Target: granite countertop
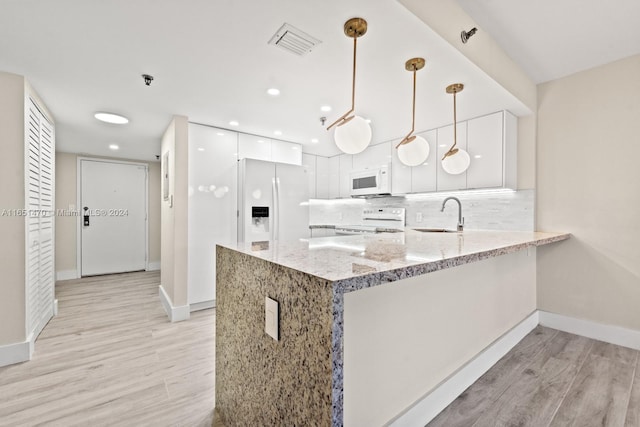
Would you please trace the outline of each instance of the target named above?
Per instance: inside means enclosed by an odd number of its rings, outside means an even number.
[[[364,235],[338,236],[304,239],[297,241],[240,243],[236,245],[224,245],[225,247],[330,281],[345,281],[344,293],[355,289],[353,283],[358,283],[357,288],[373,286],[379,283],[397,280],[514,252],[533,246],[538,246],[568,239],[570,234],[564,233],[521,231],[490,231],[468,230],[461,233],[423,233],[407,228],[405,232]]]

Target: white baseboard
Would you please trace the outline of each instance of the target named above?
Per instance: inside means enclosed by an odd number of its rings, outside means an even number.
[[[22,362],[30,360],[33,350],[33,343],[30,341],[16,343],[0,346],[0,367]]]
[[[539,310],[539,321],[541,325],[551,328],[586,337],[638,350],[640,350],[640,331],[633,330],[617,326],[602,324],[587,320],[574,318],[567,316]]]
[[[159,261],[157,262],[150,262],[149,261],[148,266],[146,271],[159,271],[161,268],[161,262]]]
[[[213,308],[215,308],[216,304],[215,298],[214,300],[204,301],[196,303],[190,304],[190,310],[191,312],[208,309]]]
[[[521,340],[538,325],[538,311],[530,315],[495,341],[433,390],[387,424],[394,427],[407,426],[422,426],[427,424],[452,402],[466,389],[478,379],[505,355]]]
[[[66,280],[76,279],[80,278],[80,275],[78,274],[78,270],[63,270],[61,271],[57,271],[56,274],[56,279],[57,281]]]
[[[169,318],[171,322],[176,322],[190,319],[190,305],[178,306],[173,306],[172,302],[161,285],[159,287],[159,294],[163,307]]]

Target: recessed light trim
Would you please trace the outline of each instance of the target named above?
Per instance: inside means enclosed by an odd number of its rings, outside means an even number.
[[[198,146],[197,151],[204,152],[205,150],[204,148],[200,147],[199,148]]]
[[[319,139],[317,138],[312,138],[311,141],[311,143],[318,143],[319,141]]]
[[[217,135],[220,136],[224,136],[224,133],[222,132],[218,132]]]
[[[119,150],[119,146],[116,144],[110,144],[109,147],[110,150]]]
[[[332,107],[328,105],[324,105],[320,107],[320,110],[323,112],[328,112],[332,111]]]
[[[282,134],[282,131],[278,130],[275,130],[274,133],[274,135],[279,136],[283,135]]]
[[[276,96],[280,95],[280,90],[276,88],[269,88],[266,93],[272,96]]]
[[[234,126],[239,126],[239,122],[234,120],[233,120],[229,122],[229,125]]]
[[[97,112],[93,115],[96,119],[107,123],[116,124],[127,124],[129,121],[129,119],[123,116],[117,114],[105,112]]]

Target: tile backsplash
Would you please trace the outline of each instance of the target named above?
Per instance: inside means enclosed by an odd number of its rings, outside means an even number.
[[[450,195],[457,197],[462,203],[462,213],[465,220],[465,229],[504,230],[516,230],[529,231],[534,230],[534,211],[535,189],[524,190],[470,191],[450,193],[430,193],[393,197],[362,199],[311,200],[309,207],[310,225],[352,225],[361,223],[362,209],[373,207],[406,207],[406,223],[408,227],[443,228],[456,229],[458,207],[456,201],[449,201],[446,206],[444,212],[440,212],[443,200]],[[422,213],[422,221],[417,222],[418,213]]]

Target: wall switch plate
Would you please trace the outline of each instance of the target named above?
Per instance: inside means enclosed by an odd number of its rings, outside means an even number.
[[[416,215],[416,222],[422,222],[423,218],[423,216],[422,212],[417,212]]]
[[[278,302],[268,297],[265,297],[265,332],[277,341],[279,340],[279,309]]]

